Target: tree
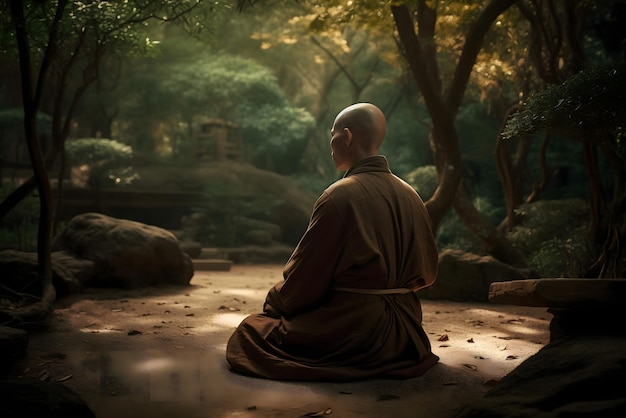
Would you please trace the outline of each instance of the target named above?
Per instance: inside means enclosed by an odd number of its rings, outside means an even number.
[[[52,281],[50,247],[53,214],[52,207],[52,195],[48,172],[60,153],[60,180],[65,167],[63,145],[72,124],[72,117],[84,92],[97,78],[101,61],[109,55],[139,53],[152,46],[150,40],[142,34],[142,27],[149,21],[177,21],[189,28],[203,28],[202,19],[195,21],[188,19],[192,11],[201,10],[199,1],[169,1],[148,2],[142,1],[108,2],[97,1],[69,2],[65,0],[38,2],[6,0],[0,14],[3,29],[0,38],[2,53],[18,59],[22,104],[24,111],[24,134],[34,172],[33,177],[14,190],[0,205],[0,221],[18,203],[36,188],[40,199],[40,209],[37,253],[38,259],[38,274],[42,281],[42,299],[38,306],[15,316],[22,320],[34,320],[50,311],[55,296]],[[38,114],[45,105],[49,106],[52,117],[52,146],[47,155],[43,155],[36,123]]]
[[[399,101],[406,99],[406,79],[404,69],[393,52],[395,48],[394,39],[387,33],[368,30],[352,22],[334,18],[341,15],[343,6],[335,2],[282,2],[280,10],[256,7],[251,13],[242,13],[240,29],[233,30],[240,36],[251,31],[251,39],[246,45],[256,41],[257,50],[245,49],[245,53],[259,57],[279,75],[281,85],[293,102],[308,109],[316,121],[315,129],[308,135],[307,142],[296,161],[301,161],[301,175],[318,175],[328,180],[336,177],[336,170],[328,156],[328,132],[337,110],[356,101],[380,99],[378,103],[390,117]],[[233,47],[232,39],[221,48]],[[244,43],[238,40],[237,47]]]
[[[298,159],[293,157],[303,145],[305,138],[313,123],[312,117],[306,110],[292,105],[285,96],[276,77],[269,68],[258,64],[254,60],[226,54],[214,54],[204,48],[173,63],[156,59],[148,59],[144,64],[151,71],[141,71],[131,79],[126,81],[123,89],[126,100],[118,109],[117,122],[124,129],[119,132],[124,138],[132,138],[142,131],[140,124],[147,125],[145,113],[157,120],[171,141],[174,157],[188,158],[190,153],[183,149],[185,144],[191,143],[195,132],[199,129],[200,123],[208,119],[218,120],[233,125],[242,132],[248,160],[260,168],[271,169],[288,175],[297,168]],[[169,49],[166,40],[161,46]]]
[[[578,73],[564,81],[530,97],[519,110],[512,114],[506,123],[502,135],[505,140],[542,132],[547,132],[583,143],[584,157],[588,171],[590,198],[590,215],[588,233],[592,241],[602,245],[603,249],[597,261],[590,269],[589,276],[618,278],[623,277],[626,269],[625,251],[621,243],[626,237],[624,214],[626,207],[626,184],[623,179],[626,168],[626,148],[623,140],[624,124],[626,120],[626,65],[622,63],[593,67]],[[603,155],[611,176],[607,179],[602,173],[599,152]]]

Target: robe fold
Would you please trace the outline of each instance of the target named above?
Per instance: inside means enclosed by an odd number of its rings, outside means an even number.
[[[327,188],[315,203],[308,227],[284,268],[283,280],[269,290],[261,313],[246,317],[228,341],[226,357],[233,370],[243,374],[271,379],[290,380],[346,381],[372,377],[408,378],[421,375],[439,360],[431,351],[430,342],[422,327],[421,305],[416,291],[432,284],[436,278],[438,254],[427,211],[422,200],[413,188],[391,172],[385,156],[372,156],[359,161],[339,180]],[[376,294],[383,289],[391,294]]]

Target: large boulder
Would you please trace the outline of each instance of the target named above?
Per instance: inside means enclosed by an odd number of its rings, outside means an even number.
[[[457,301],[465,301],[488,302],[489,288],[490,284],[497,281],[515,280],[528,278],[529,272],[521,270],[501,262],[490,256],[483,256],[458,250],[445,249],[439,255],[438,273],[434,285],[420,292],[420,296],[426,299],[443,299]]]
[[[486,418],[532,417],[545,418],[572,417],[626,417],[626,394],[623,383],[626,378],[626,352],[622,349],[626,344],[626,336],[609,336],[585,335],[565,338],[549,344],[521,364],[503,379],[481,399],[461,409],[454,417],[461,418]]]
[[[94,264],[90,275],[85,281],[84,286],[93,286],[135,288],[165,284],[188,285],[194,273],[191,258],[183,251],[179,242],[173,233],[162,228],[124,219],[118,219],[97,213],[85,213],[72,218],[65,229],[54,240],[52,245],[53,251],[62,251],[80,260],[87,260]]]
[[[62,384],[46,382],[30,379],[15,379],[11,380],[0,381],[0,416],[4,417],[21,418],[39,417],[54,418],[65,418],[69,417],[80,418],[95,418],[95,415],[86,402],[82,399],[72,390]]]
[[[37,254],[32,252],[27,252],[9,249],[0,251],[0,277],[2,277],[4,286],[21,294],[42,295],[42,283],[39,277]],[[85,278],[89,276],[93,265],[87,260],[78,260],[63,252],[52,252],[51,257],[52,279],[57,296],[61,296],[81,291]]]

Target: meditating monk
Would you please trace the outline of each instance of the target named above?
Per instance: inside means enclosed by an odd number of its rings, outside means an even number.
[[[357,103],[346,108],[337,115],[331,131],[330,147],[336,168],[346,172],[343,178],[330,185],[315,203],[308,227],[284,268],[284,279],[269,290],[261,314],[250,315],[242,321],[228,342],[226,357],[235,372],[268,379],[312,381],[343,381],[374,377],[409,378],[420,376],[440,359],[431,352],[430,342],[422,327],[421,305],[416,291],[432,284],[436,277],[438,254],[428,213],[422,199],[412,187],[391,172],[386,158],[378,153],[386,133],[386,120],[381,110],[373,104]]]

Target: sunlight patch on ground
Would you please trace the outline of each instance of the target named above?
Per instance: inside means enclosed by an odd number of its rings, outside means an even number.
[[[253,298],[258,298],[261,296],[261,292],[258,290],[246,288],[229,288],[222,290],[222,293],[241,297],[250,298],[255,299]],[[265,291],[262,295],[263,296],[265,295]]]
[[[113,326],[105,326],[96,328],[89,326],[88,327],[84,327],[80,329],[80,332],[85,333],[93,334],[98,333],[110,333],[119,332],[122,330],[118,329],[117,329]]]
[[[172,368],[174,361],[169,357],[161,357],[159,358],[152,358],[137,362],[133,368],[136,371],[141,373],[144,372],[148,373],[157,371],[166,370]]]
[[[228,312],[230,313],[225,313],[216,315],[211,318],[211,322],[218,325],[225,327],[229,327],[236,328],[247,315],[248,314],[240,313]]]

